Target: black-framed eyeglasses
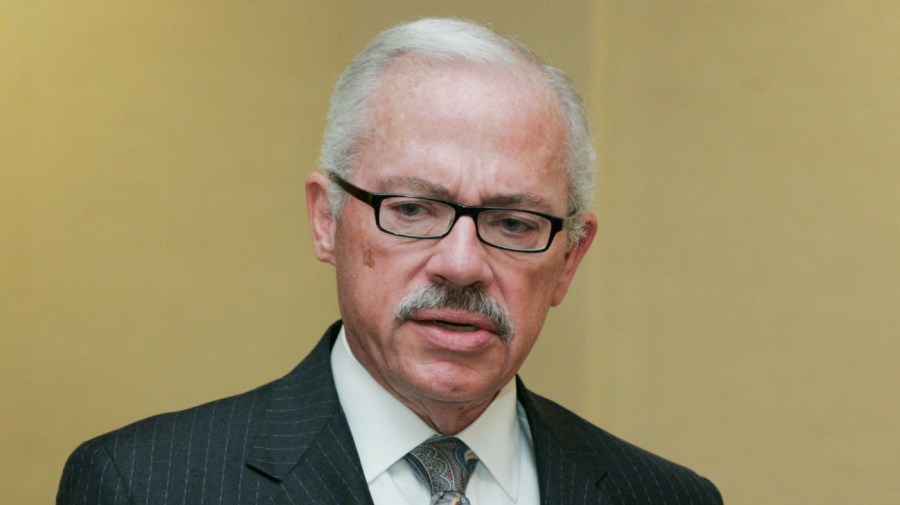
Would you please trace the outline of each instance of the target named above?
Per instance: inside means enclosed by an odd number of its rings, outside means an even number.
[[[373,193],[360,188],[334,174],[329,174],[331,180],[352,196],[373,208],[377,227],[384,232],[397,236],[424,239],[437,239],[447,236],[461,216],[470,216],[475,223],[477,236],[481,242],[500,249],[519,252],[538,253],[548,249],[557,233],[571,226],[575,214],[562,218],[530,210],[485,206],[471,206],[434,198],[405,194]]]

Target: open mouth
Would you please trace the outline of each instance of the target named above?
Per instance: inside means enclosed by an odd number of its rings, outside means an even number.
[[[429,325],[440,329],[467,335],[468,340],[472,340],[474,334],[484,334],[486,339],[491,334],[498,336],[505,342],[509,342],[513,337],[514,333],[513,325],[508,313],[496,300],[482,290],[470,287],[458,288],[441,284],[429,284],[405,296],[398,304],[393,314],[400,324],[411,321]]]
[[[436,325],[453,331],[464,332],[473,332],[478,330],[477,327],[472,325],[458,324],[437,320],[431,321]]]

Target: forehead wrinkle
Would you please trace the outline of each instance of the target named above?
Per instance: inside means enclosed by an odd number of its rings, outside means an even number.
[[[449,189],[441,185],[418,177],[410,176],[390,176],[383,179],[378,183],[379,191],[401,192],[405,193],[449,200],[453,197]]]
[[[488,195],[482,199],[482,205],[490,206],[523,208],[533,210],[538,210],[547,213],[552,213],[552,207],[546,199],[536,195],[524,193],[514,193],[512,194],[500,194]]]
[[[390,176],[383,179],[378,185],[378,191],[389,192],[400,192],[419,196],[423,196],[451,201],[456,201],[452,192],[447,188],[439,184],[415,176]],[[519,208],[542,211],[546,213],[552,213],[553,206],[543,197],[527,193],[517,193],[499,194],[490,194],[481,199],[480,205],[489,206]]]

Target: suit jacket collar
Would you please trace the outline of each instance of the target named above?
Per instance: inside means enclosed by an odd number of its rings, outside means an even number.
[[[316,503],[340,505],[348,504],[373,505],[346,419],[340,406],[331,371],[330,358],[331,349],[341,324],[335,323],[327,331],[313,351],[288,375],[272,384],[272,391],[246,460],[248,465],[270,477],[276,486],[270,491],[269,503]]]
[[[340,327],[339,322],[331,326],[311,353],[288,375],[271,385],[272,390],[246,459],[248,465],[268,476],[277,487],[271,491],[270,503],[322,503],[371,505],[372,501],[346,419],[340,406],[331,371],[330,353]],[[527,390],[517,377],[520,402],[526,411],[534,445],[542,504],[603,503],[598,485],[606,473],[600,457],[569,418],[561,416],[559,407]]]
[[[565,411],[557,405],[529,391],[519,377],[517,377],[518,400],[523,406],[527,416],[532,435],[542,505],[593,503],[608,503],[609,499],[603,491],[600,485],[607,473],[602,454],[595,449],[577,423],[573,423],[572,414]]]

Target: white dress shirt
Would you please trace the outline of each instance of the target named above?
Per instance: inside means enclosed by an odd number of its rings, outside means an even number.
[[[425,422],[377,383],[353,355],[342,328],[331,355],[331,362],[338,396],[347,419],[375,505],[427,505],[430,501],[430,492],[426,484],[420,481],[403,458],[412,449],[436,433]],[[481,416],[457,435],[479,457],[479,462],[471,476],[465,494],[473,505],[539,505],[539,491],[529,427],[523,410],[516,400],[516,385],[514,380],[505,386]]]

